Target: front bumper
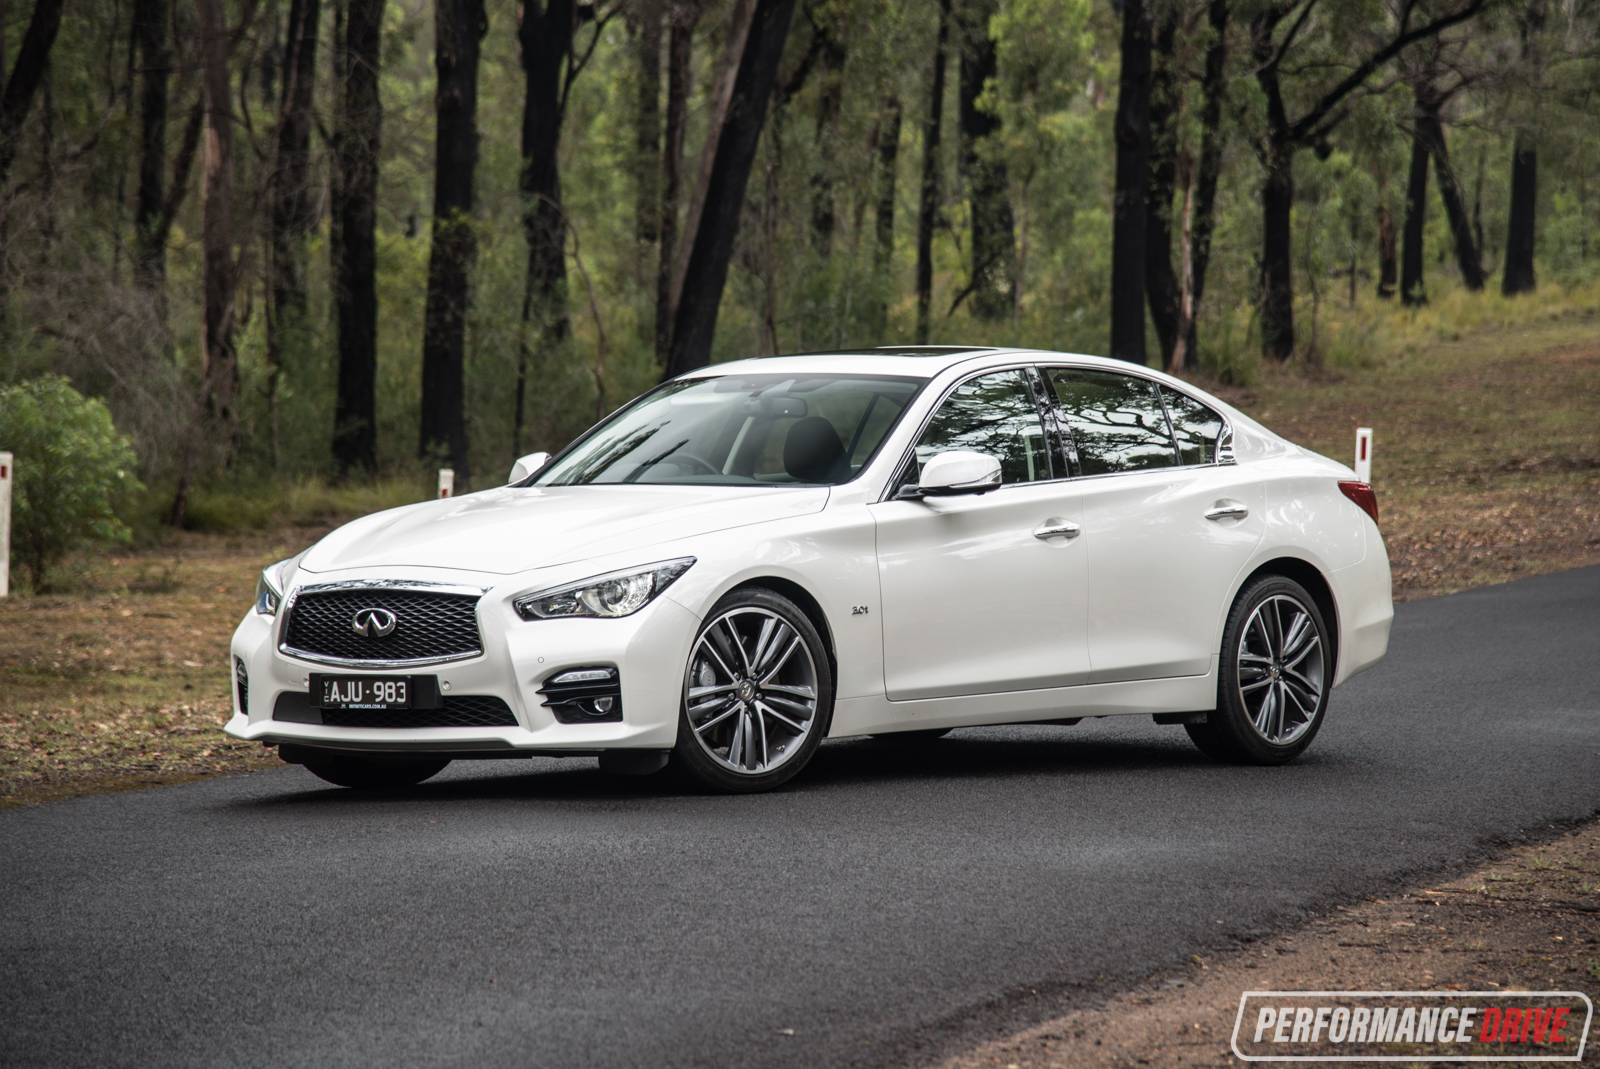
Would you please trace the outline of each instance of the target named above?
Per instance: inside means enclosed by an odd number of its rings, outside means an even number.
[[[242,662],[247,674],[246,708],[239,707],[240,688],[235,684],[235,712],[224,731],[233,738],[349,751],[459,753],[515,752],[580,753],[611,749],[666,749],[675,745],[684,668],[699,619],[672,599],[660,597],[633,616],[617,619],[522,620],[510,609],[510,593],[491,590],[482,597],[477,611],[484,652],[471,658],[419,669],[363,670],[334,667],[287,655],[278,648],[279,617],[249,612],[232,636],[230,665]],[[517,725],[487,727],[360,728],[291,722],[272,718],[281,693],[307,691],[311,672],[363,675],[436,674],[446,695],[500,697],[511,708]],[[618,669],[622,699],[621,722],[560,723],[538,692],[546,680],[568,669],[606,665]]]

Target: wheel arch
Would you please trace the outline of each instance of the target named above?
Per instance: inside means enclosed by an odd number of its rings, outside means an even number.
[[[837,690],[838,670],[834,636],[826,614],[817,600],[805,587],[793,580],[777,576],[765,575],[746,579],[728,590],[723,596],[743,590],[764,589],[784,597],[793,602],[807,617],[816,629],[824,644],[831,678]]]
[[[1311,595],[1328,626],[1333,665],[1330,678],[1336,678],[1340,652],[1340,624],[1338,606],[1330,584],[1316,566],[1300,558],[1284,556],[1272,559],[1260,565],[1245,577],[1239,587],[1241,591],[1253,581],[1261,576],[1274,575],[1289,579],[1299,584]]]

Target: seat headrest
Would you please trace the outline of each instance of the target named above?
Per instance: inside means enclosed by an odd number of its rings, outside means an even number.
[[[838,483],[848,477],[848,465],[843,445],[832,424],[825,417],[809,416],[799,420],[789,429],[784,443],[783,460],[786,472],[798,481],[812,483]]]

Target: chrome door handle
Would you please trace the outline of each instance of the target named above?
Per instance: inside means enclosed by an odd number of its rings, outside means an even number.
[[[1033,531],[1034,538],[1047,539],[1054,537],[1074,538],[1080,534],[1081,530],[1079,525],[1069,522],[1053,522],[1047,521]]]
[[[1206,511],[1204,515],[1206,519],[1213,521],[1229,518],[1245,519],[1249,514],[1249,507],[1239,503],[1219,503],[1218,505]]]

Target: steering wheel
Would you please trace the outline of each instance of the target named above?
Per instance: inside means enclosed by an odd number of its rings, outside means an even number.
[[[685,452],[675,452],[665,462],[677,464],[688,462],[702,469],[704,474],[713,475],[721,474],[720,470],[710,463],[697,455]]]

